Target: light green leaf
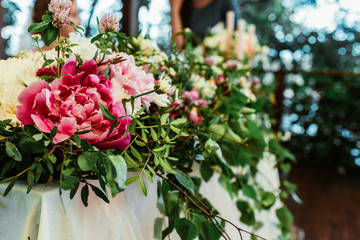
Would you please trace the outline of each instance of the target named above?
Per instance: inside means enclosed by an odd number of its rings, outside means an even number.
[[[187,119],[185,118],[181,118],[173,120],[170,124],[173,125],[178,125],[183,124],[187,122]]]
[[[145,196],[147,196],[147,189],[145,184],[142,178],[140,176],[138,179],[138,183],[140,188]]]
[[[139,177],[140,176],[134,176],[129,178],[128,178],[125,183],[126,187],[127,186],[131,184],[136,181]]]
[[[130,149],[133,156],[136,157],[141,163],[143,160],[143,159],[140,153],[139,153],[137,149],[136,149],[132,146],[130,146]]]
[[[22,157],[21,154],[17,148],[14,144],[10,142],[6,142],[5,145],[5,150],[8,156],[13,158],[16,161],[22,161]]]
[[[120,155],[109,155],[108,157],[111,162],[113,165],[116,171],[117,184],[120,190],[121,191],[125,189],[125,183],[127,175],[127,167],[125,159]]]
[[[167,123],[167,120],[170,114],[168,113],[166,113],[162,115],[160,119],[161,124],[163,125]]]
[[[79,166],[82,171],[92,171],[97,172],[98,170],[97,166],[96,168],[96,163],[91,159],[90,158],[86,158],[84,154],[80,154],[82,155],[79,155],[78,160],[77,158],[78,164]]]

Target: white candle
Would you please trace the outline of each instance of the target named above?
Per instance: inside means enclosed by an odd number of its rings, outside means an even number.
[[[256,28],[254,24],[251,24],[248,29],[248,41],[247,45],[248,49],[248,54],[249,56],[253,56],[255,53],[255,30]]]
[[[237,22],[237,33],[236,50],[236,55],[238,59],[242,59],[243,58],[244,50],[244,36],[245,24],[246,24],[245,20],[241,19],[240,18]]]
[[[235,18],[235,14],[234,11],[228,11],[226,14],[226,21],[227,39],[227,46],[226,50],[227,54],[229,54],[231,50],[232,44],[232,37],[234,29]]]

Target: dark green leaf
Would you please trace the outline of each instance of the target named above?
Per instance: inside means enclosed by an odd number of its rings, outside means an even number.
[[[177,218],[179,219],[175,219],[175,227],[176,231],[179,235],[182,240],[190,240],[195,239],[198,233],[197,234],[197,230],[196,225],[189,220],[184,218]]]
[[[98,104],[102,112],[105,117],[111,120],[117,120],[117,118],[112,114],[110,112],[103,104],[99,103]]]
[[[37,33],[45,30],[49,25],[51,21],[50,18],[49,20],[38,23],[34,23],[29,26],[28,31],[28,32],[33,33]]]
[[[49,137],[50,135],[50,139],[53,139],[57,133],[57,127],[55,126],[51,131]]]
[[[57,39],[58,36],[60,36],[60,29],[53,27],[50,23],[47,28],[44,30],[43,35],[43,39],[46,46],[48,46]]]
[[[3,192],[3,197],[7,196],[11,190],[14,186],[17,180],[17,178],[15,178],[15,179],[11,181],[5,190],[4,194]]]
[[[256,201],[257,201],[257,197],[256,193],[254,189],[251,185],[244,184],[242,187],[242,192],[243,190],[244,195]]]
[[[87,184],[83,186],[81,192],[81,199],[85,207],[89,206],[88,205],[88,203],[89,189]]]
[[[90,186],[92,190],[98,197],[102,199],[107,203],[109,203],[109,199],[108,198],[105,194],[105,193],[95,186],[90,184]]]

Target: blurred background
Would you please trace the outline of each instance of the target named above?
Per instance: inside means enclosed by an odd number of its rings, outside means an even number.
[[[282,174],[297,185],[297,194],[302,201],[290,199],[287,203],[294,215],[295,225],[302,239],[360,239],[360,209],[357,205],[360,201],[360,48],[360,0],[235,0],[242,17],[248,22],[256,25],[258,41],[270,48],[269,55],[270,63],[267,67],[259,66],[256,70],[266,78],[276,84],[276,107],[273,114],[279,120],[273,127],[283,132],[290,132],[292,136],[291,140],[283,143],[296,156],[297,162],[289,173],[287,168],[282,168]],[[140,34],[149,36],[160,48],[165,49],[169,46],[171,34],[170,19],[170,8],[168,0],[134,0],[130,1],[110,0],[77,0],[83,27],[86,29],[85,36],[90,37],[97,32],[96,18],[109,11],[118,12],[121,17],[122,31],[128,34]],[[26,31],[31,22],[31,14],[34,0],[2,0],[0,15],[0,58],[17,55],[21,49],[33,49],[30,37]]]

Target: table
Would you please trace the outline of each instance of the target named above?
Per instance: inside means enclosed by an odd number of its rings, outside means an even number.
[[[17,183],[7,197],[0,197],[0,240],[7,240],[89,240],[132,240],[153,239],[154,219],[162,216],[156,208],[156,178],[153,184],[145,180],[148,190],[148,197],[144,196],[136,184],[129,185],[127,190],[110,199],[110,205],[97,197],[90,191],[88,207],[83,206],[80,197],[80,191],[75,195],[74,199],[70,200],[68,191],[64,191],[61,196],[63,205],[59,195],[58,184],[52,184],[47,187],[43,184],[36,185],[27,196],[25,183]],[[240,212],[236,209],[235,200],[231,199],[226,191],[218,184],[218,176],[214,175],[209,182],[202,184],[200,191],[207,197],[220,212],[222,217],[230,220],[245,230],[254,231],[249,227],[239,222]],[[257,166],[264,173],[256,178],[265,189],[269,190],[280,185],[277,171],[273,168],[275,160],[268,154]],[[264,227],[254,232],[268,239],[278,239],[279,231],[276,226],[278,222],[274,211],[282,204],[277,202],[270,212],[256,212],[256,218],[264,221]],[[239,239],[239,233],[227,224],[227,231],[233,239]],[[0,193],[3,193],[8,184],[1,184]],[[174,230],[171,239],[180,239]],[[198,169],[194,169],[195,175],[199,174]],[[244,233],[244,239],[250,239]],[[269,181],[272,183],[270,187]]]

